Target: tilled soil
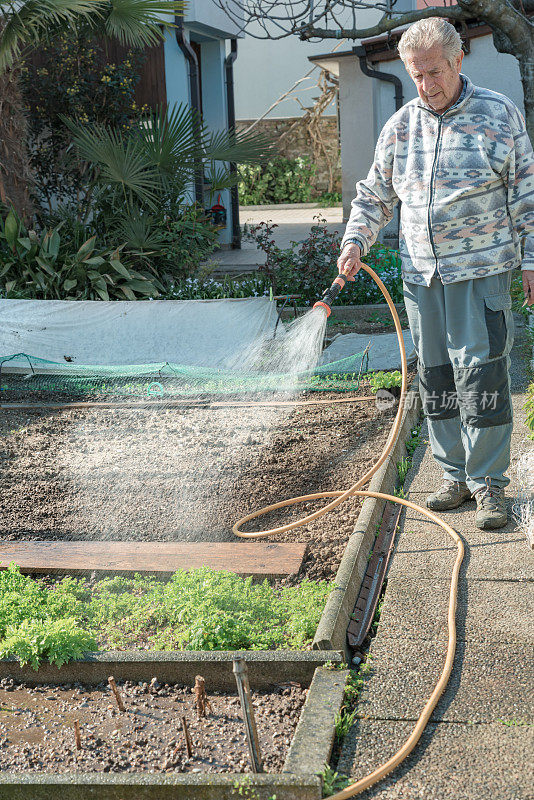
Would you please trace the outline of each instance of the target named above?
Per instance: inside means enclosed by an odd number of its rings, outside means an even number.
[[[126,710],[121,713],[107,684],[91,689],[78,684],[59,686],[41,685],[33,689],[4,678],[0,683],[0,769],[4,771],[75,772],[250,772],[250,765],[244,724],[237,694],[206,693],[212,709],[205,718],[198,718],[191,686],[159,685],[156,678],[149,684],[117,683]],[[307,692],[297,684],[275,686],[272,691],[252,691],[252,698],[265,772],[281,771]],[[190,759],[187,755],[181,720],[185,716],[191,737],[193,754]],[[74,721],[79,724],[82,749],[75,748]]]
[[[78,540],[82,539],[216,541],[233,541],[232,524],[250,512],[289,497],[348,488],[376,462],[384,446],[395,411],[378,411],[374,402],[356,402],[357,396],[371,395],[367,386],[352,394],[306,393],[301,400],[329,400],[326,404],[205,408],[23,410],[0,411],[0,486],[0,535],[7,540],[34,539]],[[309,544],[301,572],[284,582],[333,578],[362,502],[355,497],[309,525],[268,539],[272,541],[304,541]],[[326,504],[324,499],[286,508],[249,523],[248,531],[271,528],[302,516]],[[334,402],[349,397],[355,402]]]

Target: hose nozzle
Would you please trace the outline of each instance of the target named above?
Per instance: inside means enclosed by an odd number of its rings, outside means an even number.
[[[331,312],[331,306],[334,301],[347,282],[347,277],[341,273],[335,279],[332,284],[324,293],[321,299],[314,304],[313,308],[320,307],[326,311],[327,318]]]

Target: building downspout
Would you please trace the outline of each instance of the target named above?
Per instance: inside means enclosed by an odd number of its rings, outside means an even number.
[[[366,76],[393,83],[395,87],[395,101],[396,111],[400,109],[404,102],[401,80],[397,76],[370,68],[367,62],[367,51],[362,45],[352,47],[352,51],[358,56],[361,70]]]
[[[197,141],[198,149],[199,153],[201,150],[201,134],[200,130],[201,116],[200,102],[199,71],[196,55],[184,33],[183,24],[184,20],[182,15],[176,15],[175,20],[176,40],[189,65],[189,75],[191,106],[195,113],[196,119],[194,123],[194,134]],[[202,210],[204,207],[204,170],[201,158],[197,156],[194,161],[195,200],[199,205]]]
[[[237,57],[237,38],[231,38],[231,50],[225,60],[225,74],[227,105],[228,125],[228,131],[235,130],[235,108],[234,93],[233,70],[233,64]],[[241,249],[241,231],[239,217],[239,209],[238,188],[237,183],[230,188],[231,200],[232,232],[232,249]],[[230,174],[237,174],[237,164],[234,162],[230,162]]]
[[[402,107],[404,100],[401,80],[395,75],[379,71],[370,67],[367,62],[367,52],[364,46],[361,45],[352,47],[352,50],[359,59],[360,67],[364,75],[369,77],[388,82],[393,83],[395,88],[395,110],[397,111]],[[399,211],[397,219],[397,239],[399,238],[400,232],[400,201],[399,204]]]

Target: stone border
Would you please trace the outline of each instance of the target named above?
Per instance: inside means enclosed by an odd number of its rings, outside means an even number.
[[[320,800],[323,788],[318,774],[329,760],[335,736],[335,717],[342,705],[348,670],[317,668],[328,661],[338,665],[351,658],[346,642],[346,630],[365,571],[375,532],[385,501],[367,497],[363,502],[354,531],[345,549],[333,589],[318,626],[312,651],[276,651],[148,652],[144,653],[107,651],[88,655],[85,659],[67,663],[61,667],[45,664],[35,671],[13,659],[0,660],[0,677],[13,677],[28,684],[84,682],[90,684],[105,681],[111,672],[119,680],[146,680],[155,674],[162,682],[193,683],[195,675],[201,671],[211,688],[234,688],[232,657],[241,656],[247,659],[251,685],[255,688],[265,688],[290,679],[310,688],[281,774],[244,775],[240,773],[207,774],[101,773],[0,773],[0,800],[45,800],[59,792],[65,800],[232,800],[241,785],[251,800],[268,800],[282,792],[284,800]],[[404,445],[420,413],[419,395],[414,390],[417,378],[407,394],[407,403],[395,445],[387,459],[372,479],[369,489],[391,493],[397,474],[396,465],[404,453]]]
[[[262,205],[253,205],[239,206],[239,215],[241,219],[241,216],[248,211],[271,210],[298,209],[311,209],[342,208],[342,203],[340,202],[333,203],[327,206],[324,206],[317,202],[311,202],[307,203],[286,203]]]
[[[90,653],[83,659],[70,661],[60,667],[45,662],[35,671],[29,664],[21,667],[17,659],[12,658],[0,660],[0,678],[10,678],[31,685],[44,683],[59,684],[80,682],[90,686],[106,681],[111,674],[117,680],[148,681],[155,675],[161,683],[194,684],[196,675],[201,674],[205,679],[209,690],[232,691],[236,688],[232,667],[232,658],[244,658],[247,662],[250,684],[253,689],[268,689],[274,685],[294,680],[306,688],[311,684],[316,668],[327,662],[342,664],[345,656],[338,650],[322,648],[322,650],[300,651],[283,650],[257,651],[108,651]]]
[[[317,668],[284,764],[283,772],[298,774],[318,774],[329,761],[335,738],[335,717],[342,707],[345,687],[349,674],[349,670],[339,670],[324,668]]]
[[[49,800],[60,796],[62,800],[234,800],[241,796],[250,800],[270,800],[274,794],[281,800],[318,800],[322,797],[321,780],[318,776],[288,774],[265,774],[255,775],[235,773],[211,773],[207,775],[180,773],[174,775],[147,773],[143,774],[127,773],[121,774],[105,773],[72,773],[48,774],[28,773],[0,773],[0,800]],[[242,785],[242,796],[236,793]]]
[[[363,503],[353,532],[344,551],[335,580],[333,589],[329,596],[313,641],[313,648],[319,650],[344,650],[347,663],[351,662],[351,653],[347,643],[346,632],[367,567],[368,557],[374,543],[376,530],[381,518],[386,500],[366,496]],[[388,457],[372,478],[368,487],[370,491],[392,494],[397,476],[397,463],[405,454],[405,444],[412,428],[419,419],[421,406],[416,377],[406,395],[406,404],[395,444]]]

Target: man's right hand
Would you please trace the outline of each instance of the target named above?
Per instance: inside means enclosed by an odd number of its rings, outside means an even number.
[[[360,259],[361,249],[355,242],[348,242],[345,246],[337,262],[338,270],[339,274],[345,275],[349,281],[354,281],[354,277],[362,266],[362,263]]]

